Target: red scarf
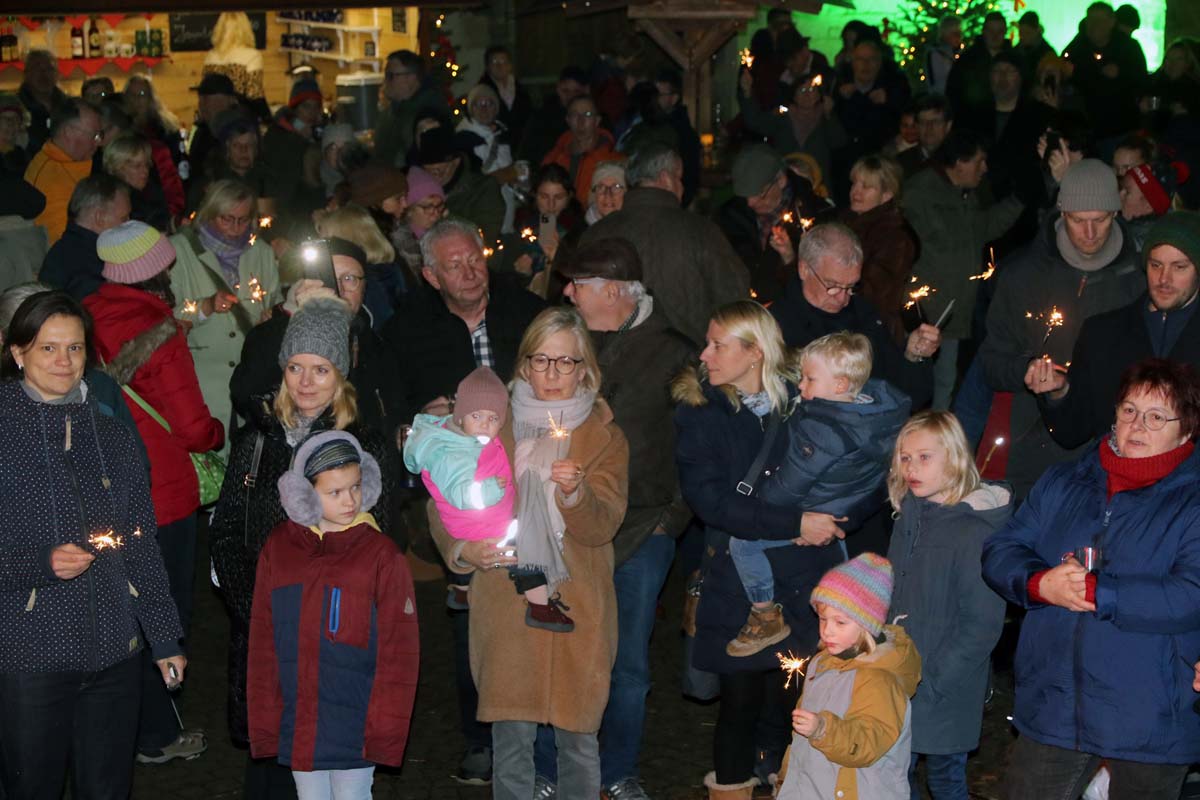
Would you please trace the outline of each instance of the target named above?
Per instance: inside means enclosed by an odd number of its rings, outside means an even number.
[[[1100,464],[1107,474],[1107,495],[1110,500],[1116,493],[1138,489],[1152,485],[1168,475],[1193,453],[1195,446],[1194,442],[1188,441],[1174,449],[1154,456],[1139,458],[1122,457],[1113,450],[1109,436],[1100,445]]]

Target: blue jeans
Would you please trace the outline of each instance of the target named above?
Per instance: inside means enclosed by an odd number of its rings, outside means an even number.
[[[353,769],[308,771],[292,771],[299,800],[371,800],[373,779],[375,766]]]
[[[966,780],[966,763],[968,754],[964,752],[952,754],[926,755],[926,780],[930,796],[935,800],[968,800],[968,792]],[[917,779],[917,763],[921,754],[912,752],[908,776],[913,799],[921,797]]]
[[[795,545],[792,540],[745,540],[729,537],[729,550],[731,557],[748,598],[753,603],[766,603],[774,600],[774,582],[773,573],[765,551],[768,549]]]
[[[650,687],[649,645],[656,615],[657,600],[674,560],[676,542],[667,535],[652,535],[624,562],[615,570],[613,577],[618,609],[618,648],[613,669],[608,703],[601,723],[600,746],[602,785],[607,786],[619,781],[636,777],[645,717],[645,703]],[[540,725],[535,748],[535,772],[552,781],[556,781],[553,729]]]

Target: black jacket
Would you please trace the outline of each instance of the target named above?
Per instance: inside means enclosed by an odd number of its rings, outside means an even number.
[[[907,360],[902,349],[895,343],[877,311],[862,297],[855,295],[848,306],[837,314],[829,314],[811,305],[803,295],[802,282],[794,275],[785,288],[784,293],[769,309],[780,325],[786,346],[800,349],[817,338],[834,332],[847,331],[863,334],[871,341],[873,353],[872,377],[885,380],[909,396],[913,412],[927,407],[932,398],[933,382],[932,364],[928,361],[914,363]]]
[[[1193,300],[1188,309],[1174,312],[1168,316],[1187,313],[1188,317],[1173,345],[1166,352],[1152,341],[1147,322],[1148,311],[1149,297],[1144,295],[1128,305],[1085,320],[1072,352],[1068,392],[1061,400],[1051,401],[1046,394],[1038,396],[1041,415],[1053,439],[1062,447],[1075,448],[1104,433],[1112,425],[1121,375],[1126,368],[1146,358],[1163,357],[1200,368],[1200,314],[1196,313],[1197,300]]]
[[[48,251],[38,276],[41,282],[65,291],[77,300],[81,301],[97,289],[104,281],[102,276],[103,262],[99,257],[96,250],[98,234],[73,222],[69,222],[62,236]]]
[[[47,200],[41,191],[23,179],[23,174],[0,167],[0,216],[16,215],[31,221],[43,212]]]
[[[351,367],[347,378],[357,391],[359,416],[363,424],[377,432],[386,439],[394,437],[397,427],[406,421],[403,415],[405,398],[403,379],[395,353],[380,336],[370,329],[369,317],[361,308],[351,325]],[[270,319],[254,328],[246,335],[239,362],[232,375],[230,387],[234,407],[243,419],[251,419],[260,407],[264,397],[273,395],[279,388],[283,375],[278,360],[290,315],[279,306]]]
[[[674,406],[670,392],[670,382],[696,357],[696,349],[687,337],[671,327],[660,309],[655,308],[644,321],[624,332],[592,332],[602,377],[601,395],[608,403],[630,447],[628,510],[613,542],[615,564],[619,565],[633,554],[660,524],[671,537],[680,536],[692,516],[681,499],[673,456],[675,440],[672,418]]]
[[[424,282],[403,297],[394,315],[382,332],[383,339],[393,348],[405,379],[405,401],[402,406],[404,418],[410,419],[428,402],[440,396],[453,397],[458,383],[477,366],[469,332],[463,320],[451,313],[439,293]],[[519,343],[530,322],[545,306],[544,301],[522,287],[514,276],[494,274],[490,275],[489,296],[485,317],[496,373],[506,383],[512,377]]]
[[[951,102],[956,117],[962,119],[992,106],[994,101],[990,86],[990,71],[995,59],[985,44],[983,36],[979,35],[973,43],[962,52],[960,57],[955,61],[947,80],[945,94]],[[1005,40],[1002,45],[1002,51],[1008,51],[1012,49],[1011,43]]]
[[[1145,56],[1136,40],[1125,34],[1114,30],[1108,43],[1103,47],[1095,47],[1084,32],[1079,33],[1063,51],[1063,58],[1071,62],[1074,68],[1071,81],[1081,97],[1098,139],[1126,134],[1138,127],[1140,122],[1137,99],[1147,77]],[[1116,65],[1117,75],[1111,78],[1104,74],[1104,69]]]
[[[520,82],[516,81],[513,105],[509,107],[501,97],[499,104],[498,119],[509,131],[514,147],[520,142],[527,123],[534,111],[532,101],[528,92]],[[500,97],[500,91],[486,70],[478,83],[491,87]]]

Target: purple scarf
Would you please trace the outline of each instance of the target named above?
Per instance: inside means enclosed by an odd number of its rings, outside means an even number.
[[[249,249],[250,229],[235,239],[230,239],[223,236],[210,224],[204,223],[197,227],[198,240],[204,248],[216,257],[228,284],[231,288],[240,282],[240,278],[238,266],[242,254]]]

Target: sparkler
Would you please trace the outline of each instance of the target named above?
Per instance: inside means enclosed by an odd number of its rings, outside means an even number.
[[[195,300],[185,299],[183,305],[183,313],[188,314],[198,314],[198,306]]]
[[[534,233],[532,228],[526,227],[521,230],[520,235],[521,239],[531,242],[537,242],[537,237]]]
[[[744,48],[739,52],[740,64],[748,69],[752,68],[754,62],[754,58],[749,48]]]
[[[251,234],[248,241],[249,247],[253,247],[257,239],[257,234]]]
[[[1051,312],[1046,317],[1046,332],[1038,349],[1040,350],[1044,348],[1048,339],[1055,328],[1060,327],[1064,324],[1064,315],[1058,310],[1056,306],[1052,306]]]
[[[794,222],[794,216],[791,211],[787,211],[782,214],[781,219],[782,223],[790,224]]]
[[[823,84],[823,79],[822,75],[818,74],[812,79],[810,86],[814,88],[821,87]]]
[[[937,291],[928,285],[922,285],[908,294],[910,300],[904,306],[904,310],[909,310],[915,306],[922,321],[926,321],[920,301]],[[916,282],[915,275],[912,282]]]
[[[992,247],[989,247],[989,260],[987,264],[987,267],[984,272],[978,275],[970,276],[969,281],[980,280],[985,281],[991,278],[995,271],[994,252]]]
[[[267,294],[265,290],[261,286],[258,279],[256,277],[252,277],[249,282],[250,296],[251,302],[260,302],[264,300]]]
[[[784,689],[788,689],[793,678],[799,679],[804,677],[805,669],[811,658],[799,658],[789,651],[786,656],[780,653],[775,653],[780,663],[780,668],[788,675]]]
[[[980,469],[980,473],[986,471],[989,462],[998,447],[1002,446],[1005,441],[1005,437],[997,437],[993,442],[986,455],[982,466]]]
[[[104,532],[92,534],[88,540],[88,544],[98,551],[105,549],[117,549],[123,546],[123,537],[115,535],[113,530],[110,529]]]
[[[496,252],[492,248],[488,247],[484,247],[482,252],[485,258],[489,258]]]
[[[549,411],[547,413],[550,425],[550,432],[549,437],[557,441],[557,455],[559,459],[564,458],[569,447],[569,443],[570,431],[561,426],[561,417],[557,423]]]
[[[800,225],[803,231],[809,230],[815,223],[815,219],[811,218],[800,218]]]
[[[269,215],[259,217],[258,222],[258,227],[261,229],[266,229],[271,227],[273,223],[273,217]]]

